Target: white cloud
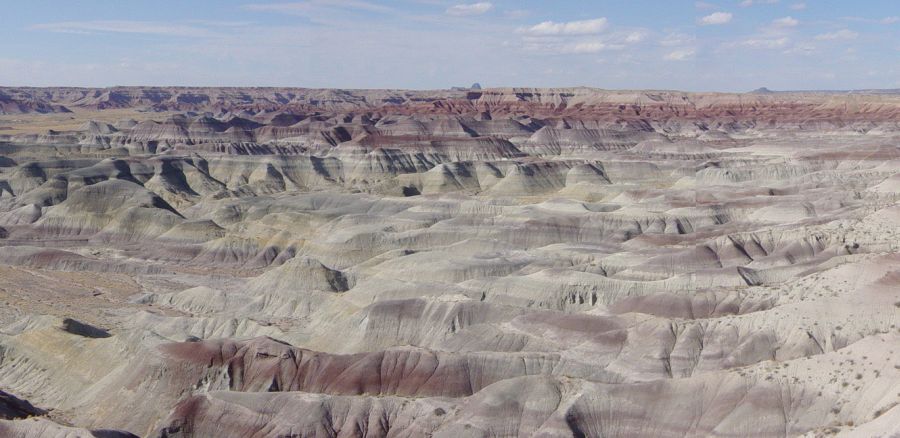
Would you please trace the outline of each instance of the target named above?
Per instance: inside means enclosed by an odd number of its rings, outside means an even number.
[[[84,34],[99,33],[122,33],[190,37],[196,37],[211,36],[211,31],[200,27],[168,23],[164,23],[141,21],[113,20],[105,21],[76,21],[36,24],[31,29],[63,33],[80,33]]]
[[[521,34],[521,48],[525,51],[542,54],[589,54],[615,50],[621,50],[631,45],[639,44],[647,40],[651,33],[647,28],[615,28],[611,29],[606,18],[564,22],[547,21],[528,27],[519,28],[517,32]]]
[[[630,43],[621,38],[608,37],[587,39],[581,38],[570,39],[566,38],[524,37],[522,48],[531,52],[547,54],[558,54],[562,53],[571,54],[586,54],[625,49]]]
[[[843,29],[838,31],[822,34],[815,36],[815,40],[849,40],[857,38],[859,34],[856,32],[847,29]]]
[[[783,37],[779,38],[753,38],[745,40],[739,44],[748,47],[762,49],[777,49],[786,47],[790,41],[788,37]]]
[[[794,17],[787,16],[785,17],[773,20],[772,25],[776,27],[794,27],[799,24],[799,20],[792,18]]]
[[[624,38],[624,42],[629,43],[638,43],[644,40],[647,36],[646,32],[642,31],[635,31],[627,34]]]
[[[464,16],[481,15],[493,9],[493,4],[489,2],[477,2],[479,3],[467,4],[460,4],[449,7],[446,11],[447,14],[457,16]]]
[[[900,22],[900,17],[894,16],[890,16],[892,17],[887,17],[880,20],[881,24],[891,24],[895,23]]]
[[[725,24],[731,21],[733,17],[733,14],[726,12],[716,12],[709,15],[703,17],[698,20],[698,23],[702,25],[720,25]]]
[[[575,43],[564,47],[561,50],[566,53],[580,54],[601,52],[601,51],[613,49],[620,49],[622,46],[612,46],[601,41],[587,41]]]
[[[715,9],[716,5],[703,1],[696,1],[695,4],[695,8],[700,9]]]
[[[668,47],[689,45],[695,42],[695,38],[694,36],[682,33],[673,32],[667,35],[660,41],[660,45]]]
[[[785,49],[782,53],[790,55],[808,55],[816,52],[816,46],[806,43],[799,43],[801,44],[796,44],[792,47]]]
[[[802,10],[806,9],[807,6],[805,2],[797,2],[799,3],[795,3],[790,6],[790,9],[795,10]]]
[[[664,60],[673,61],[683,61],[692,58],[695,54],[695,49],[679,49],[669,53],[664,56]]]
[[[607,18],[596,19],[566,22],[560,22],[546,21],[522,30],[523,32],[534,35],[579,35],[596,34],[602,32],[607,26]]]

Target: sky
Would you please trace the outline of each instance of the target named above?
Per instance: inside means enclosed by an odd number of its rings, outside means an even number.
[[[610,89],[673,89],[689,91],[747,91],[762,87],[778,90],[900,88],[900,0],[483,0],[464,2],[453,0],[150,0],[57,0],[0,0],[0,86],[114,86],[119,85],[254,86],[439,89],[478,83],[486,87],[514,86],[533,87],[587,86]]]

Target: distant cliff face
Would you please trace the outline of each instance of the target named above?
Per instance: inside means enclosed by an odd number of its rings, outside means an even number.
[[[20,114],[83,111],[126,110],[141,111],[140,120],[87,121],[80,128],[35,131],[31,137],[0,133],[0,137],[12,142],[73,143],[100,148],[118,147],[153,152],[187,144],[191,149],[246,154],[292,154],[345,143],[367,146],[413,144],[434,140],[436,146],[453,138],[457,148],[476,141],[493,143],[535,136],[525,147],[537,147],[548,129],[588,129],[617,132],[625,136],[638,132],[688,136],[786,130],[843,132],[894,131],[900,118],[900,96],[885,94],[782,93],[721,94],[660,91],[608,91],[584,88],[562,89],[505,89],[416,91],[394,90],[334,90],[255,88],[151,88],[131,87],[104,89],[52,88],[0,88],[4,111]]]
[[[900,96],[887,90],[864,92],[772,92],[764,88],[745,94],[713,93],[690,93],[671,91],[615,91],[585,88],[550,89],[510,88],[482,89],[474,85],[470,89],[436,90],[351,90],[284,88],[190,88],[122,87],[99,89],[73,88],[0,88],[0,103],[5,113],[53,112],[71,109],[105,109],[138,108],[158,111],[231,112],[292,111],[316,110],[330,112],[378,111],[388,113],[426,113],[469,114],[487,111],[492,113],[507,114],[524,111],[530,115],[565,115],[575,117],[643,116],[649,118],[665,115],[685,118],[726,117],[748,118],[767,116],[791,116],[795,118],[847,117],[860,113],[880,119],[896,117]]]

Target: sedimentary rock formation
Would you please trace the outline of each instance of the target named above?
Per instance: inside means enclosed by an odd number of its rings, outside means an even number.
[[[125,87],[108,89],[0,88],[3,133],[0,137],[0,350],[0,436],[278,437],[283,436],[894,436],[900,423],[900,97],[891,94],[783,93],[724,94],[576,89],[331,90]]]

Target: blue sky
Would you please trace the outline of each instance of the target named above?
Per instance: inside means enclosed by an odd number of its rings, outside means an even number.
[[[84,86],[141,85],[284,86],[360,88],[442,88],[479,82],[485,86],[589,86],[607,88],[745,91],[764,86],[774,89],[827,89],[900,88],[900,0],[784,0],[630,1],[446,0],[314,0],[287,2],[264,0],[98,0],[66,1],[5,1],[0,21],[0,85],[61,85]]]

